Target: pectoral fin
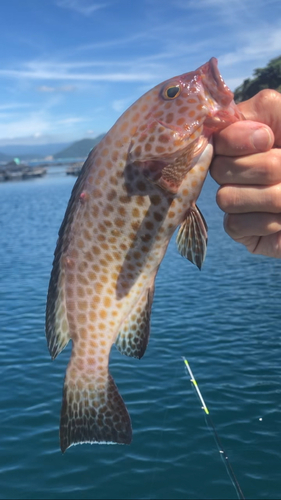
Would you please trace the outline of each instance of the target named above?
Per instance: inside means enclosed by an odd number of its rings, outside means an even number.
[[[183,257],[185,257],[193,263],[200,269],[201,268],[205,258],[207,246],[207,238],[208,240],[207,232],[208,228],[205,219],[197,206],[190,208],[186,218],[181,225],[179,229],[176,241],[179,252]]]
[[[195,154],[198,155],[198,142],[196,139],[184,149],[183,153],[176,158],[171,158],[170,161],[165,160],[165,161],[160,158],[156,160],[147,161],[144,168],[144,175],[151,181],[156,184],[165,191],[172,194],[176,194],[182,182],[186,175],[193,167]]]

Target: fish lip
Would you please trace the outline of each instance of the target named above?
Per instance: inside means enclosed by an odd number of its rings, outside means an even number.
[[[219,71],[218,66],[218,60],[214,57],[212,57],[207,64],[202,67],[202,71],[203,75],[202,82],[207,89],[210,93],[213,98],[218,102],[220,106],[224,107],[228,107],[233,99],[233,93],[226,84],[223,79]]]
[[[217,58],[213,57],[212,57],[209,62],[209,66],[212,77],[217,85],[219,90],[231,92],[230,90],[225,83],[218,69],[218,62]]]

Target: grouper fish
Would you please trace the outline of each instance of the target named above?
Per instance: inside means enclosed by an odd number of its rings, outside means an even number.
[[[121,354],[141,358],[146,350],[150,332],[150,318],[156,274],[175,229],[179,226],[177,243],[180,254],[201,268],[206,253],[207,225],[196,203],[213,156],[212,133],[242,118],[233,101],[233,95],[222,79],[217,67],[217,60],[213,58],[196,70],[168,80],[158,85],[137,100],[117,121],[101,141],[90,153],[74,186],[59,233],[48,292],[46,319],[46,336],[51,357],[55,358],[72,339],[72,351],[65,378],[61,413],[60,440],[62,453],[71,445],[86,442],[131,443],[132,435],[130,416],[108,368],[110,350],[114,342]]]

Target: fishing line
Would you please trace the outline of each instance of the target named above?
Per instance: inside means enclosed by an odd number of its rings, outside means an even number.
[[[191,378],[190,382],[191,381],[195,389],[200,401],[202,405],[202,409],[204,410],[205,414],[206,421],[208,425],[208,427],[212,429],[215,440],[221,457],[225,465],[226,469],[234,487],[235,487],[237,495],[240,500],[245,500],[243,493],[230,463],[228,456],[225,450],[222,445],[222,444],[215,427],[210,415],[209,411],[206,405],[194,376],[187,360],[183,357],[184,362],[188,372]]]

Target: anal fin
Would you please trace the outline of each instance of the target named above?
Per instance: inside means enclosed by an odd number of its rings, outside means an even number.
[[[123,354],[140,359],[144,354],[148,343],[150,331],[150,317],[154,291],[154,284],[153,287],[145,290],[138,301],[130,314],[123,323],[115,342],[117,349]]]
[[[208,238],[207,231],[208,229],[207,224],[201,212],[197,206],[190,208],[185,219],[179,229],[176,241],[179,253],[196,265],[200,270],[206,256],[207,242]]]

